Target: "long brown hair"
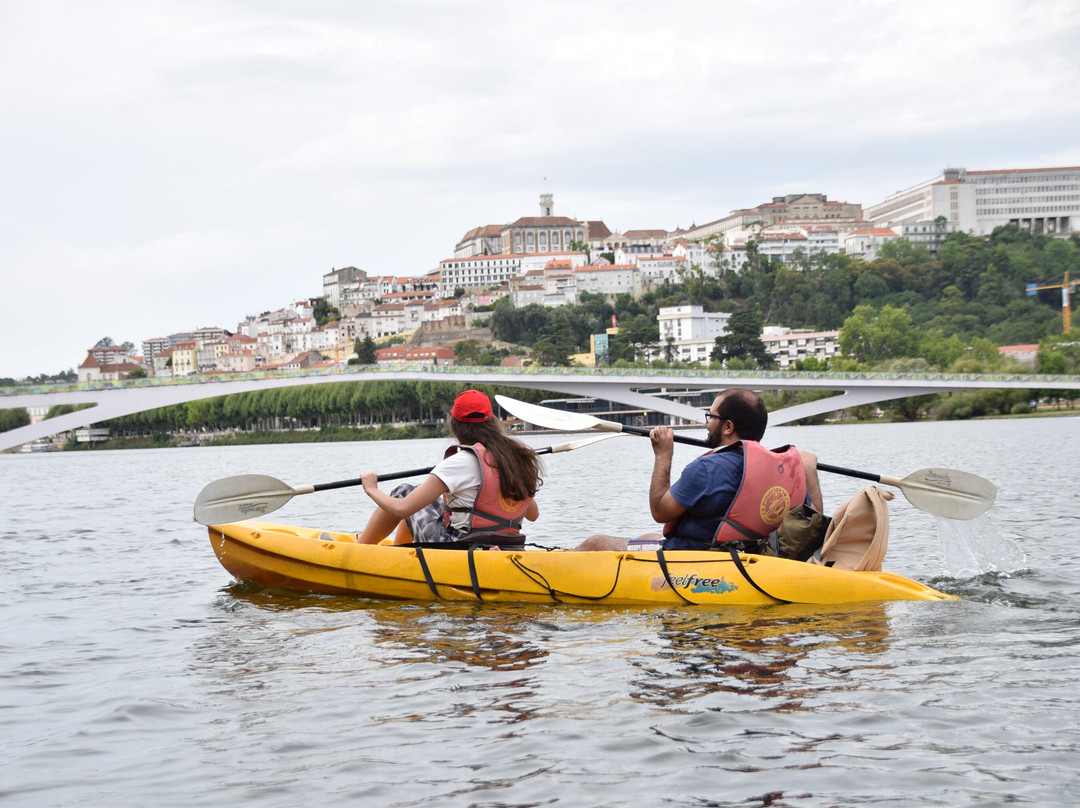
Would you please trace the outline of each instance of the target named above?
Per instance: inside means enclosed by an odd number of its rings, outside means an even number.
[[[482,444],[487,451],[491,462],[499,472],[500,490],[504,497],[519,502],[533,496],[542,483],[543,466],[537,454],[529,447],[505,434],[500,422],[496,420],[480,422],[462,422],[451,417],[449,423],[451,433],[460,444],[468,446],[478,443]]]

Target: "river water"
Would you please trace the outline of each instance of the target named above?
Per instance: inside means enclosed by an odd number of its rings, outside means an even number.
[[[434,463],[446,442],[427,441],[0,456],[0,722],[0,806],[299,806],[359,803],[382,806],[1069,806],[1080,804],[1080,568],[1079,419],[1054,419],[775,428],[766,443],[795,442],[832,464],[899,476],[932,465],[962,468],[992,479],[1000,490],[993,510],[964,529],[917,511],[899,495],[890,507],[892,533],[885,567],[963,596],[963,602],[737,609],[518,606],[374,601],[262,590],[235,583],[217,563],[204,529],[191,521],[192,502],[207,481],[237,473],[265,473],[297,485],[351,478],[366,470],[392,471]],[[648,441],[624,437],[546,459],[548,479],[539,496],[542,513],[529,538],[568,547],[589,532],[638,533],[651,528],[645,497],[652,460]],[[283,522],[344,529],[361,527],[371,506],[358,488],[298,497],[273,516]],[[862,486],[850,478],[822,475],[826,506],[830,511]],[[676,470],[695,450],[678,447]]]

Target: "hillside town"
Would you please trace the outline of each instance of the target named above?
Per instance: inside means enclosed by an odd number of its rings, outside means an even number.
[[[707,223],[683,228],[612,231],[602,219],[583,220],[557,215],[553,193],[541,193],[537,212],[504,224],[478,225],[467,231],[439,266],[415,276],[377,275],[351,265],[332,269],[322,276],[322,297],[293,301],[279,309],[245,317],[234,328],[206,327],[142,339],[141,346],[102,344],[89,348],[77,371],[81,382],[133,376],[168,377],[261,370],[313,368],[348,362],[360,341],[381,344],[372,357],[377,364],[454,364],[454,346],[463,339],[491,340],[487,327],[494,305],[505,298],[516,308],[572,306],[585,292],[612,300],[624,294],[636,298],[667,283],[679,283],[693,271],[712,278],[725,270],[740,271],[752,251],[794,265],[808,257],[837,253],[872,261],[884,244],[901,238],[935,253],[951,232],[988,236],[996,226],[1011,224],[1033,233],[1065,237],[1074,232],[1080,219],[1080,167],[971,171],[953,168],[873,205],[831,200],[822,193],[787,194]],[[660,341],[669,359],[690,363],[708,361],[717,337],[727,334],[728,312],[705,312],[701,306],[687,305],[659,308]],[[788,328],[781,324],[766,324],[760,338],[781,369],[807,358],[827,359],[837,352],[840,332]],[[592,367],[603,362],[605,338],[619,328],[615,321],[605,334],[597,334],[588,352],[573,357],[574,363]],[[527,351],[504,358],[504,365],[528,363]]]

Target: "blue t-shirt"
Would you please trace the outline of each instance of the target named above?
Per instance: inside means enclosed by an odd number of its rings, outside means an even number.
[[[704,548],[710,544],[720,524],[718,520],[726,513],[740,487],[744,464],[744,457],[741,450],[727,450],[717,453],[710,453],[696,458],[685,467],[680,477],[670,488],[671,495],[686,511],[681,518],[674,534],[681,538],[704,543]],[[692,549],[671,546],[666,549]]]

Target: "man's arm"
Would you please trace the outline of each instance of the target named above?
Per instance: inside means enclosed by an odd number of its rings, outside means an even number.
[[[654,466],[650,486],[649,498],[652,517],[658,522],[667,522],[680,516],[685,510],[670,493],[670,478],[674,444],[673,431],[670,427],[658,426],[651,429],[650,436],[654,452]]]
[[[810,497],[812,507],[819,512],[823,512],[823,501],[819,483],[817,468],[817,457],[812,453],[800,450],[800,454],[804,470],[807,492]]]

